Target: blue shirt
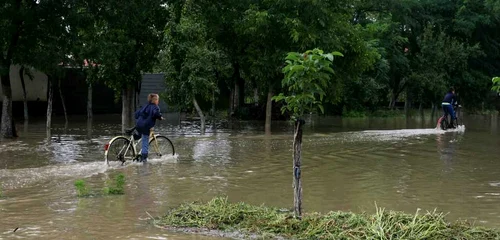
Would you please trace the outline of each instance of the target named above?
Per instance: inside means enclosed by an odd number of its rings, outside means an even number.
[[[450,92],[446,94],[442,102],[445,103],[443,102],[449,103],[453,105],[454,102],[456,101],[455,96],[453,93]]]
[[[161,115],[159,107],[154,104],[150,103],[143,107],[135,113],[136,123],[136,127],[137,131],[141,134],[146,135],[150,133],[150,129],[153,128],[156,122],[156,119],[161,119],[162,115]]]

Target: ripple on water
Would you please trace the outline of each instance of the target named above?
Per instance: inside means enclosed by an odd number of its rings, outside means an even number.
[[[89,142],[77,127],[70,128],[70,133],[56,138],[48,145],[42,147],[43,137],[19,146],[8,143],[0,151],[23,152],[38,152],[50,161],[48,166],[33,168],[0,170],[0,178],[8,196],[0,200],[1,214],[8,213],[8,226],[37,227],[41,229],[25,232],[47,238],[58,239],[70,234],[80,238],[89,237],[99,239],[109,237],[132,239],[194,239],[148,228],[146,211],[159,216],[169,207],[185,201],[206,200],[216,195],[227,195],[231,200],[289,208],[291,203],[292,135],[289,127],[270,136],[262,135],[258,127],[252,126],[236,130],[213,131],[200,138],[197,126],[159,126],[157,131],[172,136],[179,157],[150,161],[151,168],[143,167],[141,163],[132,163],[116,168],[105,167],[102,157],[102,146],[120,128],[115,124],[96,124],[95,135]],[[478,134],[470,129],[462,139],[463,128],[451,133],[434,129],[350,131],[361,127],[340,129],[338,133],[328,126],[327,131],[306,129],[303,148],[304,205],[308,211],[351,210],[373,210],[375,201],[381,207],[412,212],[418,207],[451,212],[450,219],[465,218],[477,219],[491,225],[500,217],[499,205],[497,162],[486,159],[497,157],[496,148],[484,143],[492,140],[492,136]],[[80,199],[76,197],[73,183],[76,178],[86,178],[90,185],[100,189],[105,181],[122,171],[127,177],[126,195],[120,196],[97,197]],[[470,135],[476,140],[488,139],[479,144],[470,141]],[[0,237],[10,238],[15,236],[5,232]],[[379,129],[391,128],[392,125],[382,125]]]

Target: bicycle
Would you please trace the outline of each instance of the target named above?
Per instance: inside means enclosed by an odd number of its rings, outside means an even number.
[[[135,127],[124,132],[131,137],[119,136],[115,137],[108,142],[105,146],[105,163],[109,166],[117,164],[123,165],[127,161],[140,161],[141,153],[142,150],[137,153],[136,145],[141,141],[141,135],[137,132]],[[153,129],[150,130],[149,143],[150,149],[148,155],[148,159],[158,159],[164,156],[175,156],[175,149],[173,143],[165,136],[159,134],[155,134]]]
[[[453,107],[455,112],[456,118],[451,120],[451,125],[448,119],[448,114],[446,113],[440,118],[438,120],[438,124],[442,130],[448,130],[446,129],[451,128],[455,129],[459,126],[458,123],[458,114],[459,116],[457,109],[461,108],[460,104],[459,106],[455,105]]]

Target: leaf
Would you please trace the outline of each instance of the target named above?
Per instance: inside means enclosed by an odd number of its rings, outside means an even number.
[[[334,74],[334,70],[333,69],[329,67],[325,67],[324,70],[325,70],[333,74]]]
[[[291,52],[290,52],[286,58],[286,60],[288,60],[297,61],[299,59],[298,54],[299,53]]]
[[[294,65],[288,65],[282,69],[282,73],[286,73],[290,71],[293,66]]]
[[[330,54],[326,54],[325,56],[329,61],[333,61],[334,57],[333,54],[329,53]]]
[[[330,53],[334,56],[338,56],[343,57],[345,56],[341,53],[337,51]]]
[[[496,77],[492,78],[493,85],[491,89],[492,90],[497,92],[500,93],[500,77]]]

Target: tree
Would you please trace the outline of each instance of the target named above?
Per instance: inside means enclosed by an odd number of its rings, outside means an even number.
[[[220,50],[219,46],[214,40],[209,37],[208,29],[206,26],[206,21],[201,13],[202,9],[198,6],[188,2],[184,6],[179,24],[175,26],[175,35],[171,35],[172,31],[167,32],[168,45],[166,49],[176,49],[176,53],[168,52],[164,60],[164,68],[166,75],[166,89],[163,95],[167,103],[177,107],[179,110],[184,109],[191,109],[194,107],[200,118],[202,135],[205,131],[205,115],[198,102],[200,99],[208,101],[214,98],[213,94],[218,91],[218,84],[219,78],[227,78],[231,73],[231,66],[228,57]],[[177,61],[182,61],[180,69],[176,69],[176,65]],[[179,58],[181,60],[174,60],[175,58]]]
[[[92,74],[89,80],[90,85],[97,79],[116,91],[116,96],[122,100],[122,130],[133,125],[133,114],[135,110],[135,99],[142,77],[142,73],[152,70],[157,58],[158,53],[163,44],[163,32],[167,18],[165,0],[135,0],[126,2],[113,0],[114,1],[99,1],[81,5],[79,11],[83,14],[87,14],[91,17],[89,25],[80,31],[79,36],[83,39],[81,45],[85,50],[78,52],[82,63],[85,59],[90,65],[89,70]]]
[[[290,52],[286,58],[286,66],[282,69],[285,76],[282,82],[282,86],[288,92],[287,94],[281,93],[272,99],[285,102],[281,112],[290,112],[293,120],[295,122],[293,148],[293,176],[294,198],[294,209],[296,217],[301,217],[302,211],[302,191],[301,170],[302,158],[301,160],[302,142],[302,128],[305,122],[303,119],[304,115],[318,111],[325,112],[322,103],[326,95],[325,89],[332,83],[331,80],[334,72],[331,66],[335,56],[344,56],[339,52],[334,52],[326,54],[322,50],[314,49],[301,54],[296,52]]]
[[[362,37],[363,29],[350,23],[353,10],[348,1],[314,1],[280,0],[278,1],[260,1],[256,4],[250,5],[244,13],[242,22],[238,32],[250,41],[244,57],[245,65],[250,66],[250,74],[256,81],[261,92],[268,92],[268,96],[266,116],[266,132],[270,133],[271,117],[271,108],[273,92],[280,91],[280,82],[282,78],[281,70],[283,66],[282,59],[288,52],[296,50],[303,51],[317,47],[324,49],[329,48],[340,49],[344,52],[349,52],[349,57],[340,62],[338,70],[343,73],[342,78],[336,79],[336,85],[330,85],[328,91],[334,93],[327,97],[329,102],[337,103],[342,95],[343,77],[347,83],[351,78],[355,78],[372,65],[376,57]]]
[[[497,92],[500,93],[500,77],[495,77],[492,79],[493,85],[491,89],[492,90]]]
[[[24,76],[27,75],[30,80],[32,81],[34,77],[33,76],[30,70],[24,66],[21,66],[19,72],[19,74],[21,82],[23,94],[24,121],[27,122],[29,119],[28,103],[27,98],[27,94],[26,89],[25,80]]]
[[[30,66],[42,71],[49,75],[61,67],[57,65],[63,62],[66,53],[63,48],[67,42],[61,40],[67,36],[68,30],[65,18],[71,10],[70,5],[70,0],[57,1],[53,0],[41,1],[32,1],[10,0],[0,6],[0,30],[3,34],[0,37],[0,52],[5,53],[1,55],[0,67],[0,71],[3,95],[3,102],[1,135],[8,138],[16,136],[14,121],[12,115],[12,102],[11,79],[9,72],[10,67],[15,64],[23,66]]]
[[[67,117],[64,99],[60,86],[62,78],[65,76],[65,68],[71,60],[70,58],[72,42],[72,35],[74,32],[71,28],[70,20],[74,13],[71,7],[72,0],[65,0],[63,1],[41,1],[37,5],[37,14],[44,17],[44,22],[25,34],[23,39],[28,38],[35,39],[35,43],[30,53],[26,53],[18,56],[19,61],[35,68],[40,71],[44,72],[48,77],[48,88],[47,113],[46,125],[49,136],[52,122],[52,105],[54,93],[54,87],[58,86],[63,106],[66,123],[67,125]]]
[[[19,46],[19,42],[23,29],[26,25],[23,16],[28,15],[32,15],[33,13],[26,10],[32,10],[24,4],[22,0],[11,0],[0,5],[0,32],[3,32],[0,36],[0,61],[0,75],[2,90],[2,114],[0,130],[1,136],[5,138],[17,137],[14,121],[12,114],[12,95],[10,75],[10,68],[13,63],[15,52]]]

